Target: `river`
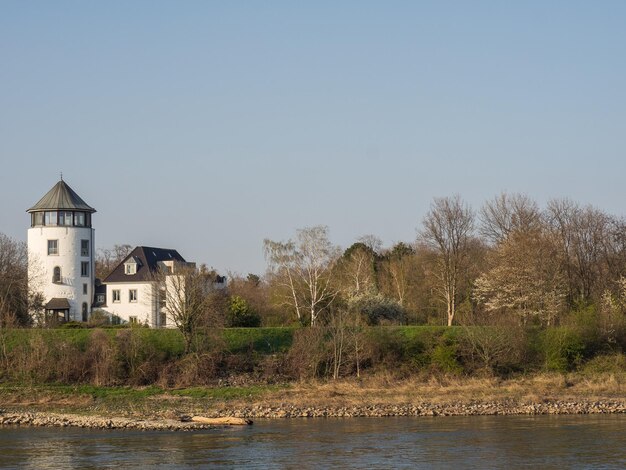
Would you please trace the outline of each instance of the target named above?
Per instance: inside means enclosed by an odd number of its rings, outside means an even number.
[[[98,430],[63,428],[0,427],[0,467],[5,468],[181,468],[208,468],[216,466],[247,468],[477,468],[555,468],[626,468],[626,415],[564,415],[558,416],[499,416],[392,418],[304,419],[259,420],[252,426],[185,432]]]

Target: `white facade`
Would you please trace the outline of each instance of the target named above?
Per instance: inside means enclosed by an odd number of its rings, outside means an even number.
[[[158,293],[156,289],[156,284],[153,280],[148,282],[126,283],[122,282],[106,283],[106,293],[107,305],[105,311],[120,318],[123,322],[143,324],[147,324],[151,327],[157,327],[164,326],[159,314],[160,312]]]
[[[46,301],[52,298],[66,298],[70,305],[69,319],[77,321],[85,320],[83,313],[86,304],[87,316],[91,310],[95,277],[94,264],[94,229],[87,227],[59,226],[37,226],[29,228],[28,233],[29,281],[34,288],[42,293]],[[55,268],[60,275],[55,278]]]

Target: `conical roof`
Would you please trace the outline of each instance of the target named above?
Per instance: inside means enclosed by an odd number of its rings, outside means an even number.
[[[61,180],[33,206],[26,212],[31,212],[49,210],[78,210],[92,213],[97,211],[90,206],[71,188],[62,180]]]

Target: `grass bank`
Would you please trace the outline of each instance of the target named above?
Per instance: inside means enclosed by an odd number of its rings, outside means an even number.
[[[152,418],[174,418],[182,414],[220,416],[267,413],[267,417],[280,416],[279,410],[323,410],[330,415],[340,410],[364,410],[368,412],[376,409],[397,410],[402,406],[431,407],[442,410],[473,406],[479,403],[500,407],[501,412],[523,405],[533,404],[544,405],[564,403],[611,403],[626,411],[626,373],[593,373],[576,372],[567,374],[545,373],[507,379],[448,376],[434,376],[420,379],[398,380],[391,376],[377,376],[359,380],[349,379],[334,381],[311,381],[272,385],[194,387],[179,389],[165,389],[156,386],[140,387],[107,387],[84,385],[73,386],[61,384],[31,385],[0,383],[0,401],[3,409],[89,415]]]

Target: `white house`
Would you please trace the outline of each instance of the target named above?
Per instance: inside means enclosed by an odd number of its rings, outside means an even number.
[[[142,246],[135,247],[100,284],[95,282],[94,231],[92,227],[92,214],[97,211],[86,203],[61,179],[43,198],[27,211],[31,214],[31,227],[28,232],[29,283],[31,290],[43,293],[47,318],[52,318],[56,321],[88,321],[90,314],[94,308],[102,309],[114,319],[124,322],[146,324],[152,327],[174,327],[167,314],[167,297],[171,296],[174,285],[180,292],[180,284],[175,283],[177,269],[196,265],[187,262],[176,250]],[[225,286],[225,278],[216,275],[212,287],[220,288]]]
[[[125,322],[147,324],[153,327],[170,327],[175,326],[167,319],[166,310],[166,289],[164,284],[170,276],[174,276],[178,267],[183,266],[194,266],[193,263],[188,263],[176,250],[142,246],[137,246],[113,270],[104,280],[106,287],[106,305],[101,308]]]

